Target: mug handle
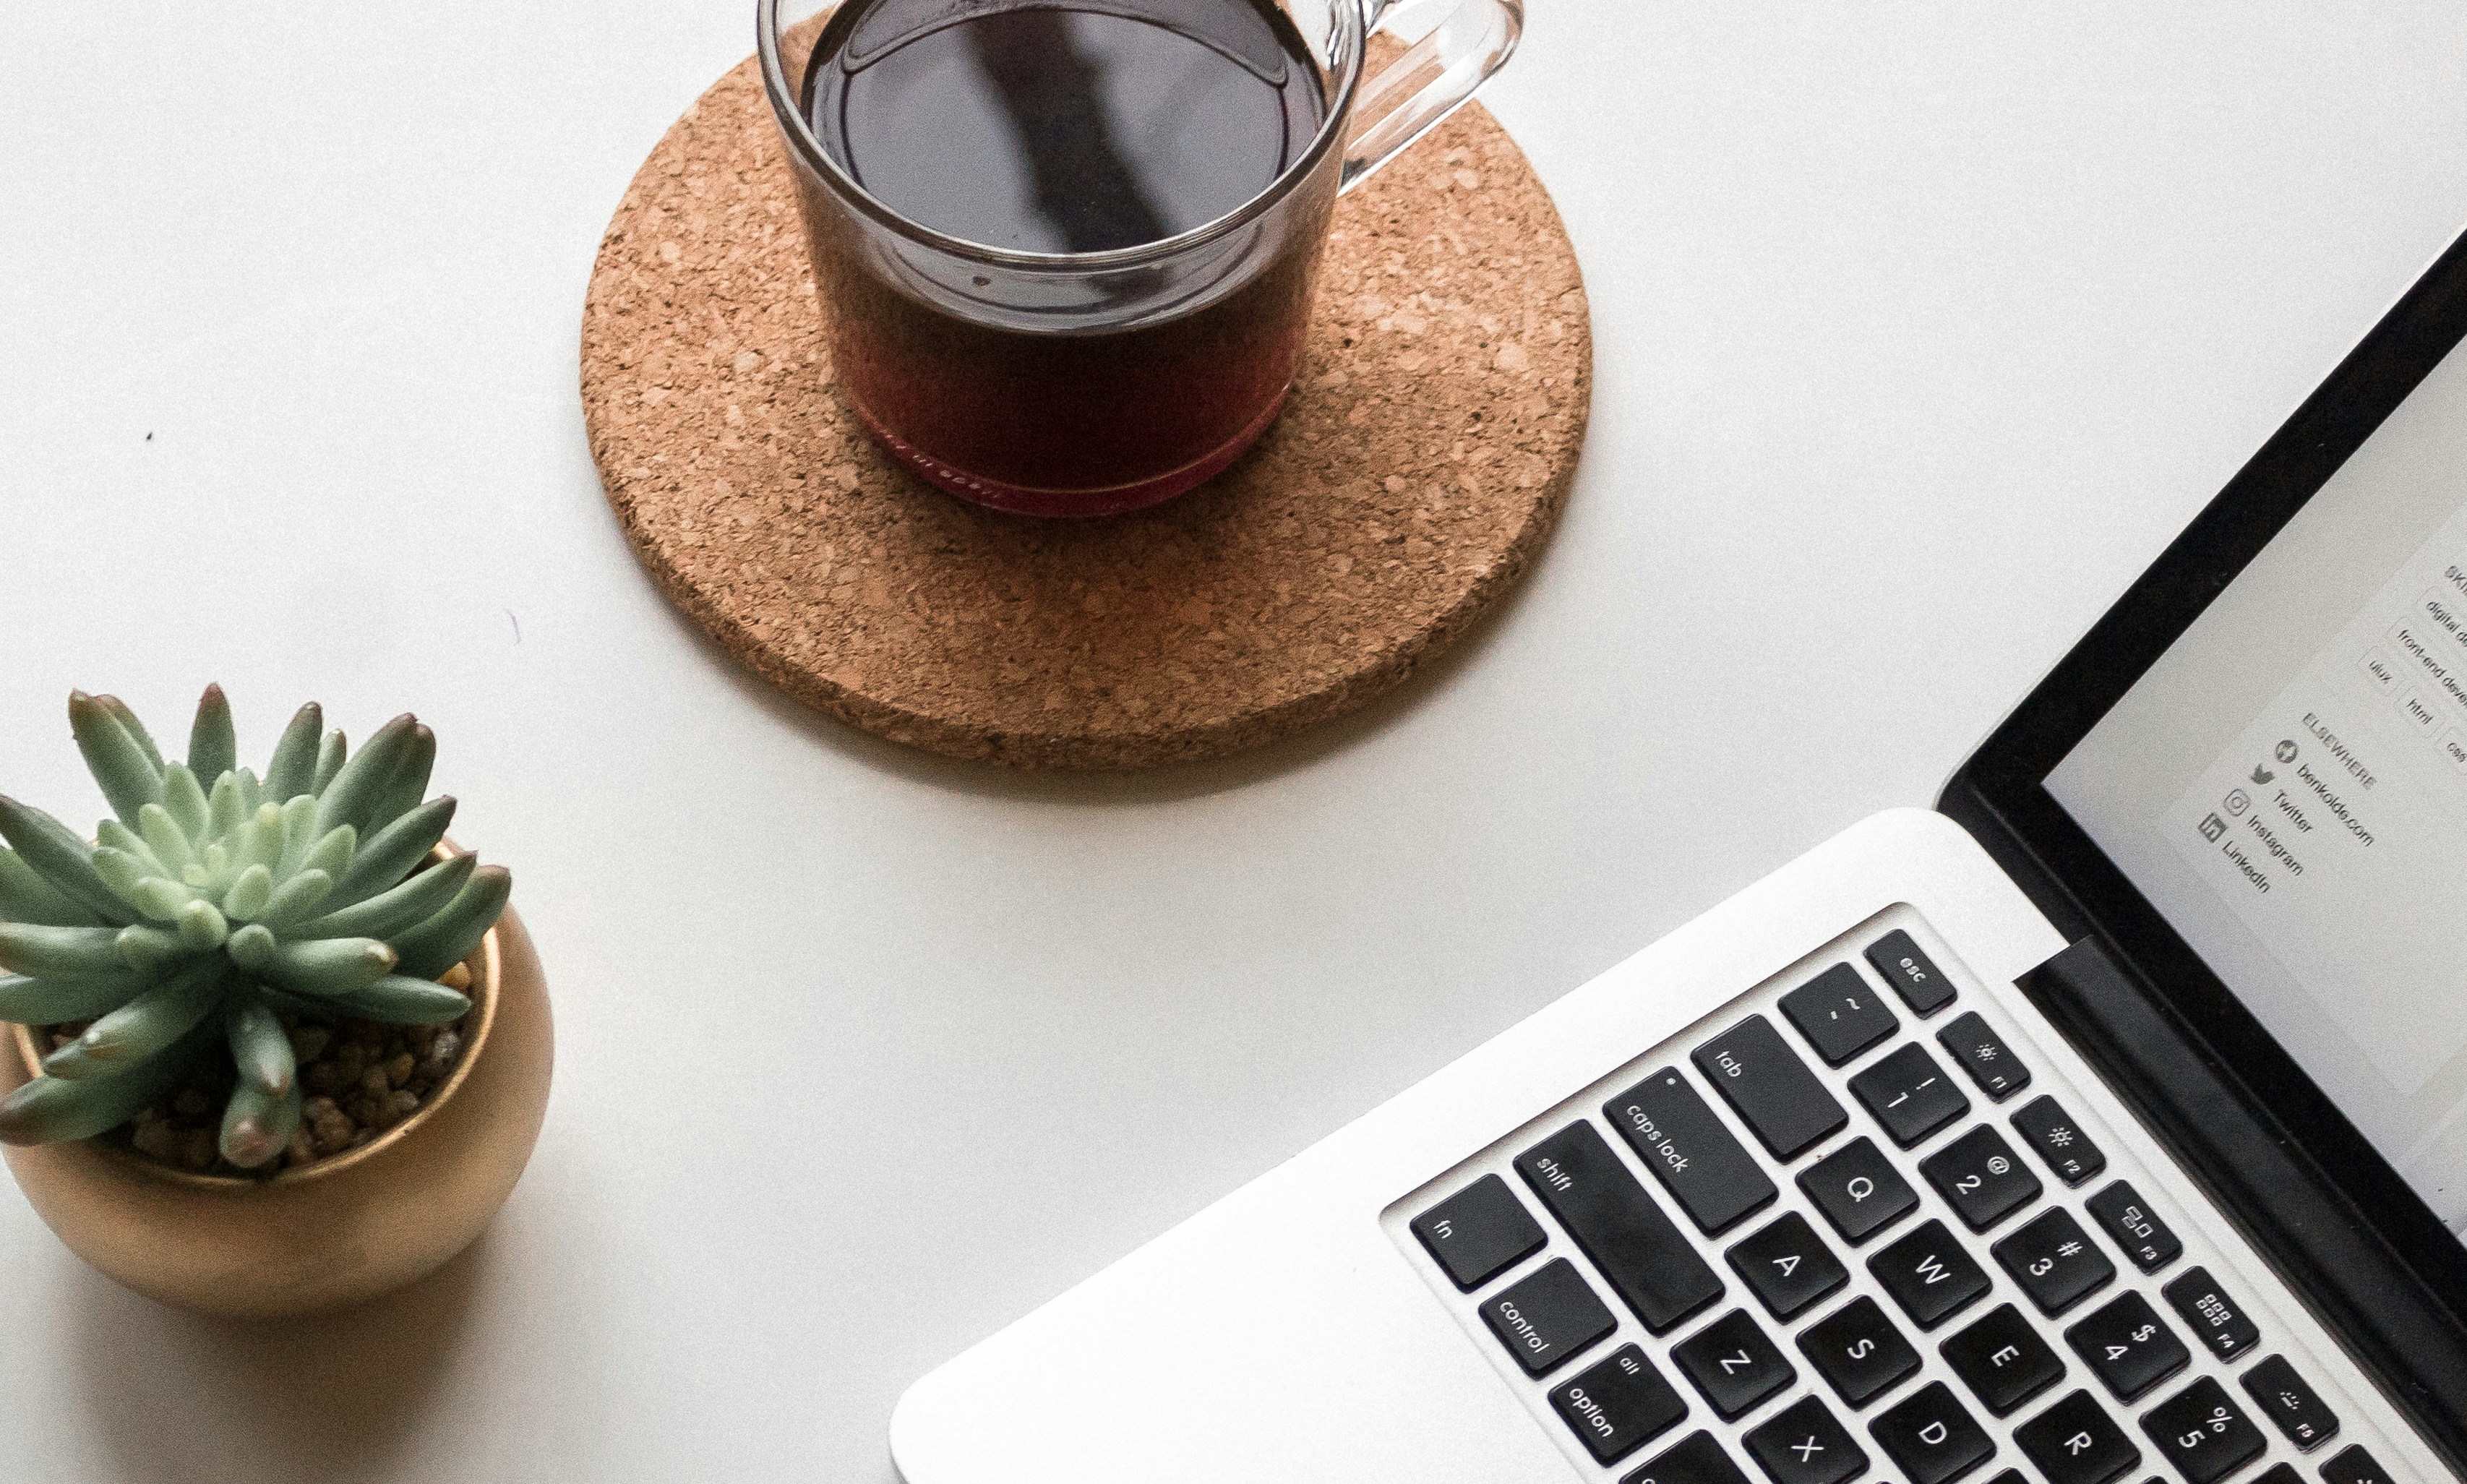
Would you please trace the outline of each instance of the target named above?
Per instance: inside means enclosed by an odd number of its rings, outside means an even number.
[[[1443,19],[1374,77],[1367,79],[1355,105],[1353,130],[1343,164],[1340,191],[1352,189],[1460,106],[1513,53],[1521,36],[1524,0],[1457,0]],[[1363,0],[1366,42],[1384,18],[1401,9],[1426,11],[1446,0]]]

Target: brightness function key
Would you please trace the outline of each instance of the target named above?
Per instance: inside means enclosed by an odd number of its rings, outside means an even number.
[[[2107,1165],[2103,1154],[2052,1097],[2042,1095],[2020,1109],[2010,1118],[2011,1125],[2056,1177],[2070,1186],[2076,1186],[2102,1172]]]
[[[1938,1042],[1955,1058],[1980,1091],[1992,1100],[2001,1101],[2028,1086],[2032,1074],[1980,1015],[1973,1010],[1958,1017],[1938,1032]]]

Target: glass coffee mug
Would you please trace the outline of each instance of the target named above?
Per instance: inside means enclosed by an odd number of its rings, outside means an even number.
[[[1297,371],[1334,200],[1445,117],[1508,57],[1522,31],[1520,0],[758,0],[759,63],[795,179],[839,391],[881,442],[921,476],[954,494],[1000,509],[1041,515],[1092,515],[1133,509],[1177,495],[1225,468],[1273,422]],[[1373,26],[1438,19],[1376,76],[1364,77],[1366,40]]]

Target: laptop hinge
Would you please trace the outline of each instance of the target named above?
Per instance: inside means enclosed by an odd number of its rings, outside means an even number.
[[[2336,1189],[2254,1107],[2232,1076],[2200,1050],[2094,937],[2086,937],[2025,976],[2018,984],[2232,1219],[2457,1473],[2467,1478],[2467,1329],[2449,1299],[2432,1293],[2350,1209]]]

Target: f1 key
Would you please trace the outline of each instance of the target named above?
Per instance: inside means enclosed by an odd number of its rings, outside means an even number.
[[[1938,1033],[1938,1042],[1952,1054],[1984,1095],[1999,1102],[2028,1086],[2032,1074],[1975,1010],[1958,1017]]]

